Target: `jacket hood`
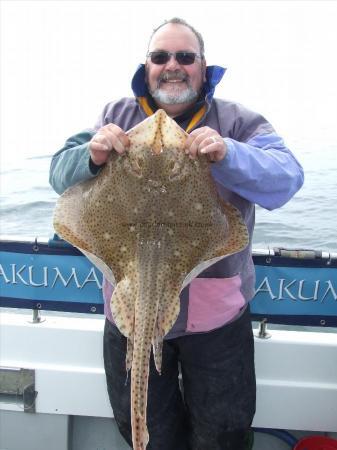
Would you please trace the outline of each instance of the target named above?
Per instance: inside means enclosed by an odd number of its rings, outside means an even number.
[[[207,66],[206,71],[206,80],[203,86],[205,94],[205,100],[209,105],[213,97],[215,89],[221,80],[226,70],[226,69],[220,66],[212,65],[214,66]],[[135,97],[146,97],[149,93],[148,88],[145,81],[145,64],[140,64],[137,69],[132,79],[131,86]]]

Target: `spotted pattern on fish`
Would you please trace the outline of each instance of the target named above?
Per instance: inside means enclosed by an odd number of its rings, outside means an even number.
[[[152,346],[156,368],[160,373],[163,338],[173,326],[179,313],[179,295],[184,281],[190,272],[202,262],[220,258],[244,249],[248,242],[248,232],[239,212],[231,205],[222,201],[218,195],[210,173],[210,166],[205,155],[193,161],[184,152],[187,135],[162,109],[128,132],[131,145],[129,150],[124,156],[113,152],[109,161],[97,177],[68,189],[59,199],[54,216],[54,226],[59,235],[84,252],[115,286],[111,301],[111,312],[118,328],[128,339],[126,359],[126,369],[131,369],[131,413],[133,450],[145,450],[149,439],[146,423],[149,360]]]

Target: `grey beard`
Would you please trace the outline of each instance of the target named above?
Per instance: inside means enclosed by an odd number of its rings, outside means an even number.
[[[161,89],[158,88],[150,92],[153,98],[159,101],[160,103],[172,105],[177,104],[189,103],[197,99],[199,94],[192,87],[188,86],[182,93],[178,94],[173,93],[169,94]]]

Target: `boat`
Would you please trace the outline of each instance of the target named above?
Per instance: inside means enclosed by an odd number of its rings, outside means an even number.
[[[0,305],[1,317],[0,348],[0,450],[125,450],[129,448],[119,435],[107,395],[102,353],[102,341],[104,321],[102,295],[102,275],[79,251],[55,236],[51,239],[5,238],[0,238]],[[257,275],[255,296],[251,303],[251,308],[255,340],[255,355],[257,379],[257,410],[254,420],[254,444],[252,438],[250,448],[257,450],[298,448],[298,441],[306,436],[319,435],[322,439],[337,438],[337,254],[310,250],[274,248],[270,249],[254,249],[253,256]]]

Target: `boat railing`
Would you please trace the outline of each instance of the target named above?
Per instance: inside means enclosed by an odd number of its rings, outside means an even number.
[[[55,236],[50,240],[0,238],[0,253],[1,257],[0,274],[0,307],[9,308],[32,309],[34,314],[33,320],[39,321],[39,311],[44,310],[97,314],[103,314],[102,285],[102,275],[80,251]],[[307,249],[268,248],[270,249],[253,249],[253,257],[256,273],[255,295],[250,304],[253,320],[260,321],[260,337],[267,336],[265,328],[266,322],[289,325],[303,325],[323,327],[337,327],[337,254]]]

